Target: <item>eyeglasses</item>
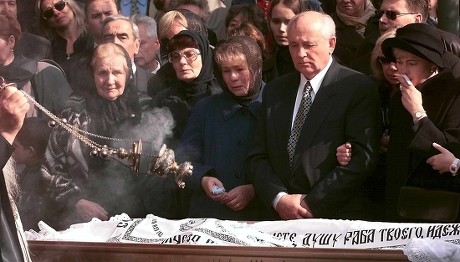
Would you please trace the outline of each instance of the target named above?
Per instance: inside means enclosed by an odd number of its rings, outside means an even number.
[[[386,10],[381,10],[378,12],[378,16],[379,18],[383,16],[384,13],[388,19],[391,20],[396,20],[398,16],[408,15],[413,14],[418,14],[413,12],[405,13],[400,13],[396,11]]]
[[[191,62],[196,60],[198,55],[200,55],[200,53],[198,49],[189,49],[182,52],[176,51],[171,52],[168,54],[168,58],[169,62],[174,63],[179,62],[183,56],[187,61],[187,62]]]
[[[382,65],[385,64],[389,64],[393,62],[394,61],[392,61],[388,58],[384,56],[378,56],[377,59]]]
[[[42,17],[46,20],[52,18],[54,16],[54,12],[53,9],[57,10],[58,11],[62,11],[66,5],[68,3],[64,0],[63,0],[56,3],[55,3],[53,7],[49,8],[42,13]]]

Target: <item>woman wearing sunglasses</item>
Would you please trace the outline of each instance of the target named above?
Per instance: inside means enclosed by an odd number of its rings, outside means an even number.
[[[74,0],[38,0],[36,6],[36,13],[40,28],[45,35],[50,41],[52,45],[53,59],[62,66],[65,67],[65,61],[75,54],[82,52],[88,52],[89,55],[94,46],[93,40],[86,31],[84,20],[84,13]]]
[[[173,37],[168,46],[169,51],[168,58],[174,69],[178,82],[172,86],[162,91],[154,98],[158,106],[167,106],[171,111],[176,124],[174,129],[173,139],[168,144],[169,148],[174,148],[176,143],[180,140],[192,108],[199,100],[210,95],[221,92],[221,90],[213,73],[213,55],[207,39],[198,33],[186,30],[183,30]]]

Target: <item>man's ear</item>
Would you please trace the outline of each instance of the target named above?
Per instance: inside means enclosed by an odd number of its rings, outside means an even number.
[[[329,44],[330,54],[332,54],[335,49],[336,43],[336,37],[331,37],[329,40]]]
[[[422,15],[419,13],[415,15],[416,23],[423,23]]]

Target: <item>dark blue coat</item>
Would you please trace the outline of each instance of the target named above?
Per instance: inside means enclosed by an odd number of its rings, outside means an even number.
[[[193,174],[187,183],[189,204],[188,217],[211,217],[223,219],[244,220],[255,220],[259,218],[258,212],[260,205],[256,197],[243,211],[234,211],[225,205],[208,198],[201,186],[201,180],[203,176],[214,176],[220,180],[227,191],[241,185],[248,184],[244,168],[245,160],[253,138],[261,103],[261,92],[256,100],[246,107],[237,103],[227,92],[204,98],[196,105],[189,120],[179,146],[176,151],[179,161],[191,161],[194,167]]]

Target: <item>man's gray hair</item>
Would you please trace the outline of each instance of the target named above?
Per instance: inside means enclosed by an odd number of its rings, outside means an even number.
[[[109,23],[113,21],[124,20],[122,21],[127,21],[131,26],[133,34],[135,39],[139,39],[139,30],[136,24],[127,17],[120,15],[112,15],[105,18],[102,23],[102,28],[103,28]]]
[[[137,14],[130,17],[131,21],[133,21],[136,25],[140,26],[138,25],[142,24],[146,26],[146,29],[147,37],[152,38],[158,39],[157,30],[157,24],[154,18]]]
[[[326,39],[336,38],[336,28],[335,23],[331,16],[327,14],[315,11],[307,11],[298,14],[291,19],[288,24],[288,29],[302,17],[309,14],[310,13],[316,13],[319,15],[319,19],[316,21],[321,24],[321,30],[322,36]]]

